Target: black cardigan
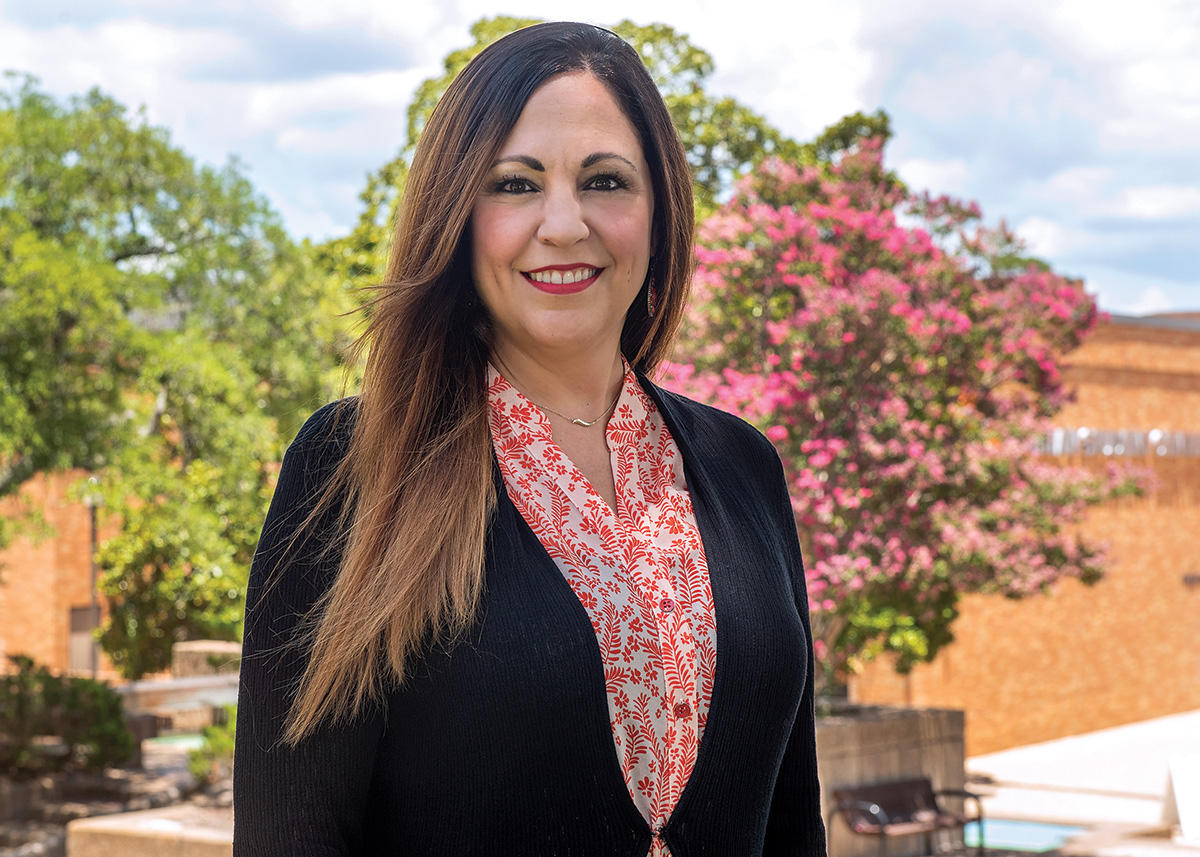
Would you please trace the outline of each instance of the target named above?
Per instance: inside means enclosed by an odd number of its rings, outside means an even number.
[[[479,857],[554,855],[646,855],[654,835],[629,796],[614,749],[600,652],[589,617],[559,570],[508,498],[496,468],[499,505],[492,528],[480,620],[465,640],[426,654],[402,689],[390,694],[386,710],[372,710],[351,725],[325,728],[293,750],[278,743],[280,728],[307,654],[282,645],[336,572],[337,552],[320,557],[320,539],[331,537],[330,527],[293,553],[276,581],[267,577],[346,449],[353,409],[329,405],[310,418],[288,450],[253,565],[248,593],[236,742],[234,854],[243,857],[334,855]],[[686,477],[707,559],[716,612],[717,660],[711,705],[694,770],[670,819],[661,832],[674,857],[826,854],[815,755],[811,642],[802,562],[781,465],[774,449],[756,430],[732,416],[644,383],[683,455]]]

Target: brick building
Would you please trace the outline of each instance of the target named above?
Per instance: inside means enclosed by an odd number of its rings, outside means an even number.
[[[1078,398],[1055,419],[1062,428],[1047,439],[1047,452],[1090,467],[1103,467],[1113,460],[1137,461],[1154,469],[1159,489],[1146,498],[1115,501],[1090,511],[1082,528],[1089,537],[1109,542],[1111,563],[1107,577],[1092,587],[1066,580],[1050,595],[1015,601],[996,596],[967,596],[955,628],[956,642],[908,676],[898,676],[884,663],[872,663],[852,682],[851,695],[858,701],[960,708],[967,712],[968,753],[973,755],[1200,708],[1200,313],[1150,317],[1112,317],[1072,356],[1066,377]]]
[[[71,487],[87,475],[81,472],[38,475],[21,487],[22,501],[40,510],[53,532],[50,537],[38,540],[19,538],[0,554],[0,670],[8,667],[6,655],[24,654],[55,671],[91,675],[94,666],[102,674],[107,674],[109,665],[94,643],[91,632],[103,610],[103,599],[93,599],[91,556],[93,521],[90,509],[70,496]],[[10,512],[17,506],[10,497],[3,511]]]

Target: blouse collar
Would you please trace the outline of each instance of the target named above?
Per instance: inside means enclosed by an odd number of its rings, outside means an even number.
[[[504,417],[501,428],[508,434],[526,433],[545,440],[552,440],[552,426],[548,415],[535,403],[524,395],[489,361],[487,369],[488,401],[493,417],[498,414]],[[622,356],[624,372],[621,391],[606,427],[606,437],[611,437],[615,427],[624,430],[641,425],[655,408],[653,404],[637,380],[636,374]],[[490,420],[494,426],[497,420]]]

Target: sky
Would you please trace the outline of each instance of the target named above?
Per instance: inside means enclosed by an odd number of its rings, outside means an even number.
[[[993,0],[965,3],[960,0],[613,0],[603,5],[572,0],[121,0],[0,0],[0,68],[35,75],[43,89],[63,99],[96,86],[170,131],[172,140],[199,161],[220,166],[233,156],[297,236],[318,240],[347,232],[361,209],[357,198],[369,173],[394,157],[404,142],[405,110],[418,83],[437,74],[448,51],[471,44],[470,23],[494,14],[613,23],[668,23],[711,54],[716,66],[708,91],[733,96],[802,141],[849,112],[886,109],[895,131],[885,159],[911,187],[980,202],[987,223],[1003,220],[1060,273],[1081,278],[1107,312],[1134,314],[1200,310],[1200,2],[1185,0]]]

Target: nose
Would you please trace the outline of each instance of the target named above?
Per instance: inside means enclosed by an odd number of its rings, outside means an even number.
[[[542,221],[538,229],[537,237],[541,243],[557,246],[569,246],[585,239],[590,233],[580,201],[573,190],[562,190],[547,193],[544,205]]]

